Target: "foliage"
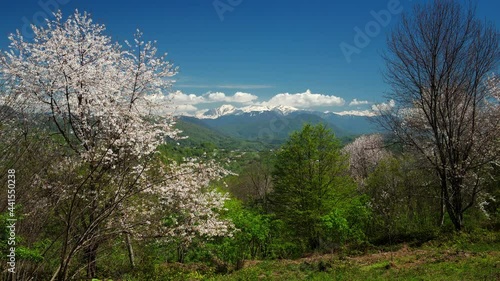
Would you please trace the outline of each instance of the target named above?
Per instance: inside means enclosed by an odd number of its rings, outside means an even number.
[[[267,242],[271,229],[271,225],[270,218],[255,211],[246,208],[236,199],[227,200],[226,206],[228,209],[227,217],[233,222],[236,230],[232,239],[226,238],[222,238],[212,241],[207,245],[206,250],[210,256],[209,260],[220,259],[221,262],[236,265],[247,259],[255,259],[263,256]]]
[[[467,245],[474,245],[474,249],[467,249],[455,250],[454,243],[439,246],[429,243],[425,247],[416,249],[401,245],[397,251],[369,253],[362,256],[355,256],[345,257],[334,255],[316,256],[294,260],[265,261],[256,263],[225,276],[215,276],[207,280],[340,280],[476,280],[495,280],[499,277],[496,265],[499,255],[499,246],[498,241],[478,240]]]
[[[33,26],[35,39],[27,41],[19,32],[10,36],[9,50],[0,54],[0,179],[3,183],[9,169],[16,169],[16,232],[17,276],[7,273],[5,263],[0,266],[4,280],[198,280],[309,280],[461,279],[496,279],[500,219],[498,182],[500,178],[498,151],[499,77],[482,75],[476,83],[455,81],[459,75],[444,76],[453,83],[437,84],[434,78],[406,89],[399,77],[401,64],[392,60],[389,66],[397,94],[406,93],[396,101],[404,107],[383,116],[402,142],[401,151],[387,152],[383,136],[375,135],[343,138],[352,141],[342,149],[341,143],[322,121],[335,128],[336,115],[293,114],[282,118],[270,112],[259,115],[252,127],[245,127],[250,121],[243,116],[227,119],[196,121],[186,118],[175,120],[163,110],[170,104],[163,94],[173,82],[170,78],[178,71],[158,51],[154,42],[143,42],[139,31],[130,45],[121,46],[105,33],[105,26],[94,23],[89,15],[77,12],[64,20],[60,11],[43,26]],[[453,1],[436,0],[437,10],[450,9],[450,14],[416,12],[420,30],[443,18],[460,22],[463,15]],[[9,241],[7,204],[5,196],[0,202],[0,250],[7,251]],[[465,36],[469,47],[474,39],[465,35],[459,24],[430,41],[451,44],[455,36]],[[478,63],[467,51],[458,48],[459,58],[465,62],[454,68],[465,72],[466,78],[477,70],[468,66]],[[411,67],[427,60],[411,60],[410,49],[397,49],[399,37],[393,36],[391,50]],[[218,127],[233,130],[235,135],[227,136],[206,125],[218,123]],[[396,35],[404,35],[413,22],[406,17]],[[282,128],[269,135],[254,136],[269,127]],[[477,22],[467,15],[472,30],[481,31]],[[398,241],[424,246],[418,249],[410,249]],[[379,253],[384,247],[401,248],[390,253]],[[456,224],[463,232],[449,234]],[[437,49],[438,63],[445,59]],[[445,219],[443,205],[448,208],[449,217]],[[316,124],[297,127],[305,121]],[[497,44],[486,45],[497,51]]]
[[[379,239],[383,240],[398,239],[418,238],[423,235],[428,237],[432,237],[439,224],[439,199],[432,199],[437,197],[434,192],[433,185],[437,184],[435,179],[424,169],[418,167],[418,162],[409,155],[397,157],[391,156],[383,160],[369,176],[366,181],[366,192],[370,199],[370,203],[373,213],[373,219],[371,225],[371,232],[370,236],[375,240]]]
[[[262,208],[264,212],[269,212],[269,195],[273,188],[272,172],[275,155],[272,151],[263,151],[250,158],[248,156],[244,159],[240,158],[238,162],[243,162],[244,166],[240,170],[238,177],[234,178],[230,181],[228,181],[228,189],[232,195],[248,204],[258,208]]]
[[[366,234],[368,223],[372,216],[366,197],[356,197],[348,203],[345,203],[343,207],[335,209],[328,214],[322,217],[322,223],[325,230],[327,239],[326,240],[339,246],[349,242],[357,244],[367,241]]]
[[[305,125],[301,131],[293,133],[290,138],[277,153],[275,168],[273,176],[273,189],[272,198],[273,208],[278,218],[283,220],[295,233],[295,238],[304,241],[307,249],[319,249],[322,238],[322,217],[328,214],[338,206],[340,202],[352,195],[354,185],[346,174],[347,168],[347,158],[341,153],[339,142],[329,130],[323,125]]]

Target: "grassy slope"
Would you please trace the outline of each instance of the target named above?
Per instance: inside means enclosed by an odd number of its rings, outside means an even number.
[[[328,255],[292,260],[253,262],[247,264],[244,269],[235,272],[229,275],[213,277],[207,280],[285,280],[289,281],[296,280],[500,280],[500,242],[496,237],[489,242],[482,242],[477,244],[463,243],[450,245],[449,243],[438,245],[430,243],[420,248],[410,248],[406,245],[401,245],[399,250],[389,252],[375,253],[354,257],[343,257]]]
[[[294,260],[245,261],[243,268],[226,274],[217,274],[215,265],[211,266],[205,263],[168,263],[156,264],[147,270],[148,275],[137,275],[132,273],[112,280],[144,281],[187,280],[230,281],[247,280],[283,280],[287,281],[318,280],[425,280],[462,280],[466,281],[479,280],[500,280],[500,232],[479,230],[472,234],[450,235],[445,234],[438,239],[428,242],[418,247],[411,247],[406,244],[390,246],[391,250],[384,251],[381,247],[373,247],[364,254],[343,255],[339,254],[327,255],[316,255]],[[137,268],[139,274],[144,269]],[[101,279],[108,281],[112,279]]]

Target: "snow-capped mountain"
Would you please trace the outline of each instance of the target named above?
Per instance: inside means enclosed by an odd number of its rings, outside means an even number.
[[[214,119],[218,118],[222,116],[234,114],[240,110],[235,107],[231,105],[223,105],[219,107],[211,109],[198,116],[197,117],[201,119]]]
[[[248,114],[253,115],[262,113],[267,112],[275,112],[282,115],[287,115],[293,112],[299,111],[299,109],[289,106],[280,105],[278,106],[254,105],[238,108],[231,105],[223,105],[217,108],[211,109],[203,113],[196,116],[197,118],[202,119],[216,119],[223,116],[232,115],[237,115]]]
[[[380,130],[371,121],[377,116],[364,116],[356,114],[358,112],[348,112],[344,113],[315,111],[298,109],[290,106],[282,106],[254,105],[238,108],[232,105],[223,105],[223,106],[206,111],[196,116],[185,116],[180,118],[185,121],[200,125],[225,135],[247,140],[257,140],[272,143],[279,143],[285,140],[291,132],[299,130],[305,123],[314,124],[323,123],[333,130],[337,136],[347,136],[379,132]]]
[[[273,111],[279,113],[283,115],[286,115],[292,112],[298,111],[299,109],[289,106],[281,105],[277,106],[254,105],[241,108],[242,111],[246,113],[252,113],[250,112],[260,113],[268,111]]]

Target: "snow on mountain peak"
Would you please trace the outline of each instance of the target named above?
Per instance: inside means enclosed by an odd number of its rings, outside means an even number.
[[[292,112],[300,110],[296,108],[291,106],[280,105],[273,108],[273,111],[276,111],[284,115],[286,115]]]
[[[258,112],[271,111],[271,107],[267,106],[259,105],[249,105],[251,106],[242,107],[241,110],[246,113],[254,112]]]
[[[207,111],[201,116],[198,117],[204,118],[215,119],[220,117],[226,115],[234,114],[238,109],[232,105],[231,105],[225,104],[227,105],[223,105],[217,108],[214,108]]]
[[[238,115],[246,113],[260,113],[272,111],[276,112],[280,114],[285,115],[289,114],[292,112],[300,110],[290,106],[281,105],[277,106],[259,105],[253,105],[237,108],[231,105],[226,104],[219,107],[211,109],[205,112],[197,118],[212,119],[216,119],[222,116],[231,115]]]

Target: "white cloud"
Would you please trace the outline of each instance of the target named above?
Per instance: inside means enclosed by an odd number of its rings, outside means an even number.
[[[232,98],[236,101],[234,102],[247,103],[252,102],[258,99],[259,98],[255,95],[247,93],[242,92],[238,92],[234,94]]]
[[[343,116],[346,115],[361,116],[372,117],[377,115],[377,113],[373,111],[369,110],[365,110],[361,111],[357,110],[349,110],[351,111],[334,112],[335,114]]]
[[[377,104],[372,104],[371,109],[365,110],[351,110],[339,112],[334,112],[335,114],[342,115],[364,116],[371,117],[380,115],[380,114],[390,110],[395,107],[395,101],[393,100],[388,101],[390,102],[385,103],[385,102]],[[357,101],[355,98],[353,101]]]
[[[170,108],[169,107],[169,111],[177,113],[182,112],[195,112],[199,110],[198,108],[192,105],[175,105]]]
[[[378,113],[388,111],[395,107],[395,102],[394,100],[390,100],[388,103],[384,103],[376,104],[372,105],[372,110]]]
[[[191,105],[196,104],[203,103],[205,99],[201,96],[197,96],[193,94],[185,94],[180,91],[176,91],[176,92],[169,93],[169,94],[165,96],[166,99],[175,105],[186,105],[190,104]]]
[[[206,94],[200,96],[193,94],[186,94],[181,91],[176,91],[166,94],[168,95],[159,94],[151,95],[149,98],[153,100],[168,103],[172,105],[194,105],[206,103],[222,102],[229,103],[235,103],[248,104],[254,102],[259,98],[257,96],[249,93],[237,92],[233,95],[229,96],[222,92],[210,92]]]
[[[362,101],[355,99],[353,99],[349,104],[349,106],[353,106],[364,105],[370,104],[370,102],[368,101],[364,101],[360,100]]]
[[[195,105],[200,99],[195,95],[187,95],[180,92],[176,92],[165,95],[161,93],[146,96],[148,97],[145,98],[153,103],[147,103],[143,109],[148,112],[161,115],[165,114],[182,115],[188,114],[195,112],[199,110]]]
[[[239,92],[229,96],[221,92],[210,92],[204,95],[186,94],[181,91],[177,91],[166,94],[159,93],[157,94],[150,95],[146,98],[156,103],[160,107],[153,109],[149,108],[148,110],[155,110],[159,114],[165,114],[163,113],[178,115],[195,115],[207,109],[201,109],[197,107],[197,105],[204,104],[221,102],[226,103],[234,103],[247,105],[251,104],[259,98],[257,96],[249,93]]]
[[[179,90],[165,94],[156,94],[149,97],[151,99],[162,104],[163,110],[177,114],[182,113],[186,113],[190,115],[197,114],[212,107],[207,104],[214,103],[219,103],[232,104],[236,106],[261,106],[265,107],[286,106],[302,109],[312,110],[323,107],[340,107],[346,104],[344,99],[336,96],[317,93],[312,93],[309,89],[302,93],[294,93],[296,94],[284,93],[276,94],[266,101],[259,101],[259,97],[253,94],[244,92],[237,92],[232,95],[228,95],[223,92],[211,92],[201,95],[183,93]],[[372,116],[378,115],[380,111],[385,111],[395,106],[395,102],[392,100],[385,103],[373,104],[370,109],[358,108],[355,110],[348,110],[334,113],[341,115]],[[372,102],[354,99],[347,105],[352,106],[372,104]]]
[[[227,95],[223,92],[209,92],[203,95],[186,94],[181,91],[177,91],[166,94],[168,95],[157,94],[150,97],[156,101],[160,100],[175,105],[195,105],[207,103],[236,103],[250,105],[276,106],[281,105],[296,107],[300,109],[310,109],[315,107],[334,106],[342,106],[346,103],[344,99],[337,96],[313,93],[309,90],[305,91],[307,92],[294,94],[284,93],[277,94],[267,101],[258,102],[258,96],[250,93],[238,92],[232,95]]]
[[[258,99],[259,98],[255,95],[247,93],[239,92],[236,93],[232,96],[226,96],[225,93],[219,92],[215,92],[213,93],[209,93],[205,95],[204,94],[205,102],[216,102],[237,103],[243,103],[247,104],[252,102]]]
[[[226,100],[226,96],[225,93],[219,92],[214,92],[212,93],[208,93],[204,96],[206,99],[206,100],[214,102],[222,102]]]
[[[294,94],[284,93],[278,94],[273,97],[268,101],[261,104],[266,105],[274,106],[283,105],[290,106],[294,107],[308,109],[315,107],[328,106],[343,106],[345,103],[344,99],[339,97],[321,94],[317,94],[313,93],[309,90],[305,91],[307,92]]]

